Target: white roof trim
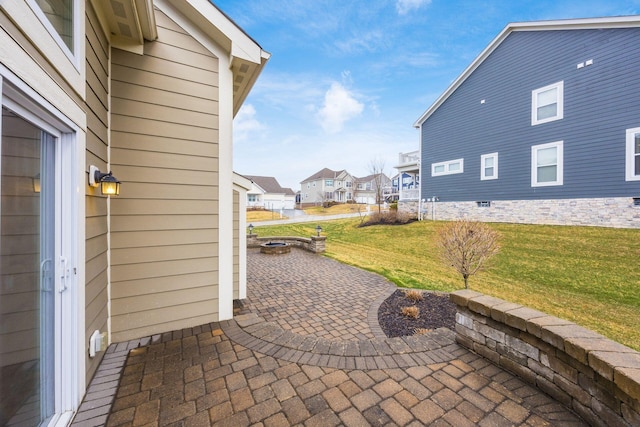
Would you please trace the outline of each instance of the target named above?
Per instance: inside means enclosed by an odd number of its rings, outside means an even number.
[[[238,174],[237,172],[233,172],[233,184],[247,191],[251,190],[251,185],[252,181],[242,175]]]
[[[640,27],[640,16],[636,15],[632,16],[628,16],[597,18],[538,21],[514,23],[508,24],[476,58],[463,72],[417,120],[413,126],[419,128],[448,98],[490,55],[512,32],[521,31],[577,30],[586,29],[625,28]]]

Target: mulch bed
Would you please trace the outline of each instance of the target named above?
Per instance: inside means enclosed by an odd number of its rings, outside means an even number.
[[[414,335],[416,329],[425,329],[430,330],[444,327],[455,330],[455,318],[456,308],[455,304],[450,301],[448,295],[437,294],[429,292],[423,292],[423,300],[414,302],[408,299],[405,295],[405,291],[401,290],[396,290],[393,294],[386,299],[381,305],[378,312],[378,320],[381,327],[387,337],[394,337],[410,335]],[[402,315],[401,308],[414,305],[419,308],[419,317],[415,319]]]

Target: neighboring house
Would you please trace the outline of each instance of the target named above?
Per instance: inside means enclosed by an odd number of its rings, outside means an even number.
[[[355,186],[356,186],[354,199],[356,203],[360,203],[372,205],[385,202],[388,196],[392,195],[392,187],[391,179],[383,173],[375,174],[360,178],[355,178]],[[382,191],[377,191],[379,187]]]
[[[232,173],[232,121],[270,55],[207,0],[27,0],[0,2],[0,99],[2,115],[0,142],[2,198],[1,213],[0,366],[3,393],[0,397],[0,424],[12,425],[19,411],[22,425],[66,425],[76,410],[104,353],[90,342],[103,335],[108,342],[118,342],[231,318],[233,298],[242,298],[246,291],[243,276],[245,195],[251,183]],[[100,189],[89,184],[89,176],[95,177],[93,165],[103,172],[111,171],[121,182],[119,198],[103,196]]]
[[[261,208],[269,210],[294,209],[296,202],[296,195],[291,188],[282,188],[275,177],[271,177],[245,175],[252,183],[251,188],[247,193],[247,206],[250,208]]]
[[[640,16],[519,23],[508,25],[415,123],[421,133],[421,192],[436,219],[467,217],[479,220],[555,224],[577,224],[622,227],[640,227],[640,75]]]
[[[300,201],[302,206],[309,206],[318,205],[329,202],[334,202],[343,203],[352,201],[354,196],[354,179],[346,170],[336,171],[324,168],[301,182]]]
[[[394,168],[399,172],[392,180],[393,193],[397,194],[398,210],[402,212],[418,213],[418,202],[420,198],[419,181],[420,173],[420,150],[405,153],[400,153],[398,163]]]

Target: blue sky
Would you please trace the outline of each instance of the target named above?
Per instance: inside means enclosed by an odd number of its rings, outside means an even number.
[[[386,175],[393,176],[399,153],[418,150],[419,134],[412,124],[509,22],[640,14],[640,0],[544,0],[530,1],[508,0],[256,0],[213,0],[217,5],[272,55],[264,70],[234,121],[234,170],[242,174],[273,176],[285,187],[299,190],[301,181],[324,167],[336,170],[345,169],[357,177],[369,175],[372,159],[384,160]]]

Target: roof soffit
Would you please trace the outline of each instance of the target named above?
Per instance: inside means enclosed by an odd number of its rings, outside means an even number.
[[[153,0],[112,0],[108,1],[100,0],[91,0],[91,3],[97,15],[103,30],[109,39],[112,46],[121,49],[139,54],[143,53],[144,40],[155,40],[157,36],[155,17],[153,9]]]
[[[416,121],[414,127],[419,128],[448,98],[495,50],[512,32],[523,31],[579,30],[592,29],[629,28],[640,27],[640,16],[636,15],[632,16],[627,16],[600,18],[576,19],[511,23],[506,26],[489,44],[476,58]]]

